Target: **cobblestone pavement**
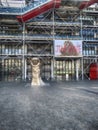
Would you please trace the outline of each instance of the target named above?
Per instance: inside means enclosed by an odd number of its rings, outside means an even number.
[[[39,87],[31,87],[29,83],[23,82],[18,82],[8,83],[0,82],[0,130],[98,130],[98,81],[80,81],[76,82],[72,81],[72,82],[53,82],[48,85]]]

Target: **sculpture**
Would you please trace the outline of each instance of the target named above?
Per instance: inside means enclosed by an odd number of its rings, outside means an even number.
[[[31,61],[32,69],[32,77],[31,86],[41,86],[46,84],[42,81],[40,74],[40,59],[35,57],[34,58],[33,57]]]

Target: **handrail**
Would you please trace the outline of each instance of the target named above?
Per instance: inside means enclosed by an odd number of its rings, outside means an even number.
[[[38,7],[48,3],[49,2],[53,0],[39,0],[41,1],[37,1],[30,3],[27,5],[23,7],[7,7],[1,6],[0,9],[0,14],[9,14],[12,15],[10,14],[18,15],[22,15],[26,13],[27,13],[33,9],[37,8]]]

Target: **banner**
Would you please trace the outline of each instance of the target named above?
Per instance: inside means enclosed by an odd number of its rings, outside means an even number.
[[[60,56],[62,57],[67,56],[72,56],[81,57],[82,55],[82,40],[55,40],[54,43],[54,52],[55,56]]]

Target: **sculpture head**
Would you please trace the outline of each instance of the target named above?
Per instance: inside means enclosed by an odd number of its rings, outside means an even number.
[[[33,65],[36,65],[40,63],[40,62],[39,58],[34,57],[33,59],[32,57],[32,61]]]

